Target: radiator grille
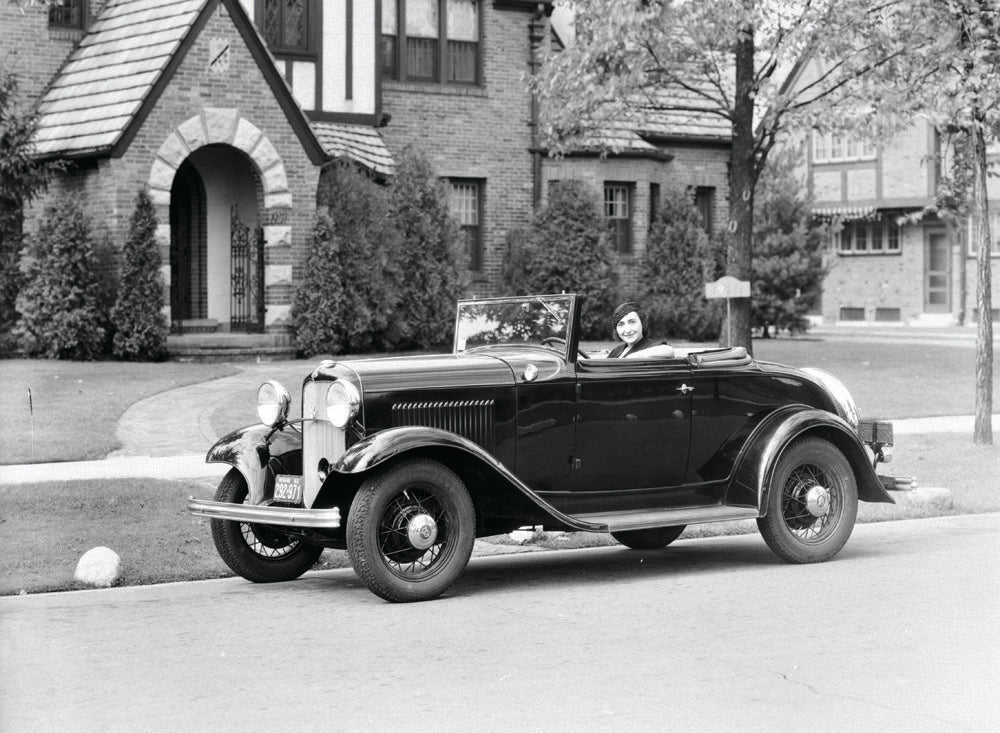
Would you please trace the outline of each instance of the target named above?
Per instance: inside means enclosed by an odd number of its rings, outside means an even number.
[[[325,418],[326,395],[330,382],[307,382],[303,388],[303,445],[304,503],[306,507],[311,507],[320,489],[321,485],[317,472],[317,467],[321,458],[325,458],[333,465],[344,453],[346,449],[346,439],[344,430],[336,428]]]
[[[417,425],[444,429],[469,439],[492,452],[494,445],[494,400],[467,400],[458,401],[407,402],[395,404],[392,409],[393,426]]]

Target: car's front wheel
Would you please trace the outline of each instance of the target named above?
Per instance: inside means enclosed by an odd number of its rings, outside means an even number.
[[[475,537],[475,509],[461,478],[439,462],[423,459],[404,460],[366,479],[352,502],[347,523],[347,545],[353,569],[372,592],[386,600],[396,602],[422,601],[435,598],[447,590],[463,571],[470,557]]]
[[[213,519],[211,523],[211,533],[218,552],[226,564],[237,574],[253,582],[264,583],[286,581],[296,579],[315,565],[322,552],[322,547],[308,544],[288,537],[272,526],[227,520]],[[237,470],[231,469],[221,482],[215,495],[215,501],[238,504],[247,503],[248,491],[245,479]]]
[[[685,528],[685,524],[668,527],[614,532],[610,533],[614,539],[621,544],[631,549],[638,550],[649,550],[662,549],[670,544],[679,537]]]
[[[805,438],[792,444],[781,457],[775,470],[766,501],[766,514],[757,520],[759,529],[769,547],[782,559],[795,563],[809,563],[827,561],[839,552],[852,532],[858,508],[858,497],[856,479],[848,461],[841,451],[828,441],[818,438]]]

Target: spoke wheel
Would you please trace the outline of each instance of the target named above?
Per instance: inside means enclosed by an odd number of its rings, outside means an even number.
[[[795,443],[787,449],[776,467],[768,492],[765,516],[758,519],[758,525],[766,542],[775,553],[789,562],[804,563],[826,561],[838,553],[851,534],[857,513],[857,484],[849,462],[833,444],[818,438],[806,438]]]
[[[288,537],[271,525],[245,523],[229,520],[212,519],[211,530],[214,543],[223,561],[237,574],[251,581],[262,583],[292,580],[300,576],[314,565],[322,553],[322,547],[308,544]],[[234,469],[229,471],[220,484],[215,496],[216,501],[231,503],[248,503],[248,492],[245,480],[239,472]]]
[[[669,527],[615,532],[611,533],[612,537],[621,544],[631,549],[638,550],[653,550],[665,548],[680,536],[686,525],[678,525]]]
[[[372,592],[386,600],[398,602],[428,600],[439,596],[457,579],[470,558],[475,535],[475,514],[473,505],[463,483],[454,472],[441,464],[430,460],[414,459],[399,463],[366,479],[353,501],[347,523],[347,544],[352,564],[356,572]]]

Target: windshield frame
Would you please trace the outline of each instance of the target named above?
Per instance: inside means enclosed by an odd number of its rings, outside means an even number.
[[[457,302],[455,315],[452,353],[458,355],[474,350],[493,348],[536,348],[534,344],[527,343],[491,344],[482,344],[470,347],[459,348],[461,317],[463,306],[483,304],[518,303],[538,302],[546,311],[553,312],[547,302],[556,299],[567,299],[569,307],[566,318],[566,343],[561,346],[543,346],[539,344],[537,348],[547,348],[562,355],[565,361],[575,361],[577,350],[579,318],[580,296],[576,294],[560,293],[562,294],[549,294],[462,299]]]

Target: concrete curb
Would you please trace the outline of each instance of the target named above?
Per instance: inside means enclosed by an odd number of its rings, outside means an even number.
[[[204,454],[168,457],[127,457],[109,458],[104,460],[0,466],[0,484],[37,483],[51,481],[143,477],[166,479],[184,479],[219,478],[231,468],[224,464],[206,464]]]

